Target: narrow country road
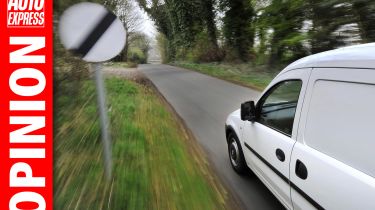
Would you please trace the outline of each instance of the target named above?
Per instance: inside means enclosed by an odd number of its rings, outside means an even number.
[[[142,65],[138,68],[150,79],[183,119],[194,134],[201,145],[203,147],[219,176],[227,185],[244,208],[252,210],[285,209],[261,182],[258,178],[246,176],[242,177],[236,174],[232,169],[229,162],[225,137],[224,125],[227,115],[233,111],[239,108],[241,103],[247,100],[255,99],[259,96],[259,92],[195,72],[166,65]]]

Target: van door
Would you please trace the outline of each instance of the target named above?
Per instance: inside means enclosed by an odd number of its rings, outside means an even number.
[[[375,209],[375,154],[374,150],[375,146],[374,134],[375,130],[375,70],[363,69],[351,69],[317,68],[312,71],[303,107],[296,144],[293,150],[290,167],[291,193],[294,209],[338,209],[343,210],[348,209]]]
[[[248,164],[266,185],[279,199],[283,204],[291,209],[292,205],[290,196],[289,175],[289,169],[290,157],[297,133],[296,130],[304,96],[305,88],[306,90],[309,74],[311,69],[300,69],[298,70],[292,70],[284,73],[275,78],[263,95],[257,104],[257,118],[255,122],[245,122],[243,130],[243,143],[242,147]]]

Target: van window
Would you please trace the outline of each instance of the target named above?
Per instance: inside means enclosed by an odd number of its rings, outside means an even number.
[[[375,131],[375,85],[341,82],[319,80],[314,85],[312,96],[309,108],[304,139],[307,145],[371,176],[375,178],[375,166],[374,162],[375,158],[375,139],[374,135]]]
[[[258,122],[262,124],[272,128],[285,134],[291,136],[296,109],[302,85],[302,81],[298,80],[291,80],[282,82],[276,85],[261,99],[260,104],[260,112],[258,118]]]

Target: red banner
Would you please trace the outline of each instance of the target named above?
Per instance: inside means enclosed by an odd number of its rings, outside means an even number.
[[[52,114],[53,103],[52,98],[53,91],[52,52],[52,31],[53,27],[52,8],[52,1],[36,0],[5,0],[0,7],[0,54],[1,58],[0,79],[0,130],[0,187],[1,191],[0,202],[0,209],[53,209],[52,197],[53,193],[52,188],[53,181],[52,172],[53,167],[52,128],[53,123]]]

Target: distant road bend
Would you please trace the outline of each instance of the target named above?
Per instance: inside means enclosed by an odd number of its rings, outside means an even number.
[[[248,100],[255,99],[259,96],[259,92],[208,76],[195,72],[167,65],[142,65],[138,68],[150,79],[183,119],[194,134],[201,145],[207,154],[220,178],[230,187],[234,195],[245,209],[264,210],[285,209],[263,184],[255,177],[242,177],[236,174],[232,169],[229,162],[225,137],[224,126],[225,120],[229,113],[239,108],[241,103]]]

